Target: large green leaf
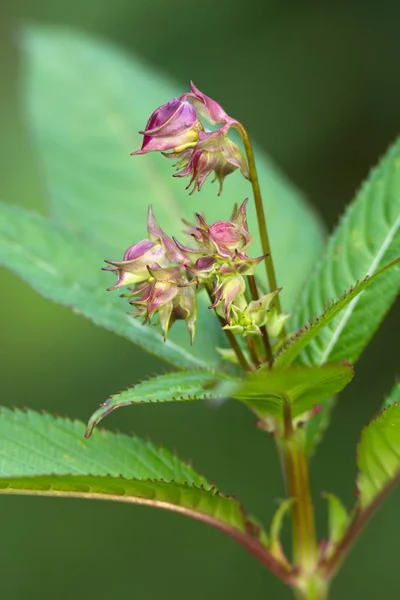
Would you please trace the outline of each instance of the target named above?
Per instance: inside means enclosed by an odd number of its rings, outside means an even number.
[[[295,329],[302,327],[323,312],[323,308],[337,298],[356,281],[374,273],[384,265],[400,256],[400,139],[390,149],[378,166],[374,169],[345,214],[340,224],[330,239],[322,259],[308,281],[300,298],[292,322]],[[395,267],[380,277],[376,283],[353,299],[341,313],[319,332],[317,337],[304,349],[299,358],[303,364],[322,364],[328,361],[338,361],[346,359],[353,363],[359,356],[400,290],[400,267]]]
[[[288,400],[290,404],[292,418],[296,419],[310,410],[316,405],[342,390],[351,380],[354,374],[351,366],[347,364],[328,364],[321,367],[301,367],[295,366],[285,369],[263,369],[249,374],[240,388],[233,392],[233,396],[248,405],[259,418],[263,419],[271,417],[279,422],[283,420],[284,397]]]
[[[232,378],[221,373],[211,373],[207,371],[195,371],[191,372],[183,372],[171,373],[151,378],[107,399],[91,417],[88,424],[85,437],[89,437],[93,430],[102,419],[118,408],[140,403],[171,402],[202,400],[220,398],[225,397],[224,386],[219,384],[229,383],[238,385],[241,380]]]
[[[357,449],[357,459],[358,473],[357,477],[358,501],[353,511],[350,519],[345,508],[333,497],[333,505],[331,498],[331,539],[328,543],[326,561],[323,565],[324,576],[328,579],[333,576],[344,559],[347,553],[369,520],[390,492],[396,483],[400,482],[400,406],[399,402],[400,392],[400,383],[396,383],[384,404],[385,408],[363,429]]]
[[[400,478],[400,403],[391,404],[391,398],[397,399],[399,395],[398,384],[393,390],[387,401],[388,408],[384,410],[370,423],[363,430],[357,453],[357,460],[359,472],[357,480],[357,485],[359,492],[359,504],[361,509],[365,509],[386,495],[391,488]]]
[[[83,437],[85,428],[83,423],[29,411],[0,409],[0,493],[106,499],[150,505],[182,513],[206,522],[224,531],[254,551],[259,550],[268,538],[250,517],[246,516],[240,504],[235,500],[221,494],[189,466],[167,451],[139,438],[97,430],[91,440],[85,441]]]
[[[190,347],[187,330],[178,323],[173,329],[167,341],[163,341],[158,329],[152,326],[143,326],[140,321],[127,314],[130,306],[114,293],[105,291],[107,275],[100,270],[101,260],[98,250],[80,240],[76,235],[62,230],[42,217],[19,208],[0,204],[0,263],[6,266],[16,273],[46,298],[67,306],[91,319],[98,325],[122,335],[152,353],[181,368],[205,368],[213,370],[219,358],[214,346],[225,343],[217,319],[204,303],[199,312],[198,343]]]
[[[341,298],[330,306],[322,315],[318,317],[311,323],[294,334],[277,358],[275,363],[276,367],[289,366],[296,358],[314,339],[318,334],[362,292],[373,282],[384,273],[393,267],[399,268],[400,264],[400,257],[380,269],[372,275],[367,277],[362,281],[358,283]]]
[[[184,182],[173,178],[171,162],[158,154],[130,157],[129,153],[140,146],[141,138],[136,131],[143,129],[151,112],[169,99],[184,92],[187,86],[178,87],[137,59],[127,56],[109,45],[69,30],[57,28],[34,28],[27,31],[24,38],[24,96],[28,102],[29,119],[51,199],[51,212],[55,221],[73,232],[83,234],[98,243],[104,258],[119,259],[128,246],[145,236],[147,205],[152,203],[161,226],[170,234],[179,234],[181,230],[180,216],[192,217],[194,212],[205,213],[210,221],[229,218],[234,203],[238,203],[251,194],[251,185],[237,173],[228,177],[222,198],[217,198],[217,187],[207,183],[200,193],[189,197]],[[283,286],[283,303],[287,310],[296,296],[321,247],[321,228],[313,212],[308,208],[300,195],[278,172],[265,157],[258,152],[258,164],[279,285]],[[249,218],[251,231],[257,238],[257,229],[253,205],[250,201]],[[260,254],[260,246],[257,242],[253,250],[254,255]]]

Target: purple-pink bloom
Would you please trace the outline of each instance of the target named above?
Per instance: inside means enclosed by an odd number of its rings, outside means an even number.
[[[148,210],[148,216],[147,227],[149,239],[141,241],[129,247],[126,251],[122,261],[117,261],[105,260],[110,266],[104,269],[116,272],[119,276],[117,283],[108,289],[110,290],[124,286],[136,284],[147,281],[150,277],[148,268],[153,268],[157,266],[166,267],[171,263],[183,263],[185,257],[171,238],[168,237],[158,224],[154,216],[151,204]]]
[[[178,157],[178,167],[185,166],[182,170],[173,176],[180,177],[191,176],[187,189],[192,185],[191,195],[196,189],[200,191],[203,184],[209,175],[214,172],[215,176],[214,180],[218,179],[220,186],[218,196],[222,193],[224,179],[229,174],[239,168],[244,176],[248,179],[249,175],[247,164],[239,147],[229,139],[225,131],[223,129],[213,132],[199,131],[199,140],[195,147],[186,152],[184,159]],[[177,155],[173,153],[167,156],[172,158]]]
[[[159,107],[153,112],[148,121],[145,130],[139,132],[144,136],[141,149],[130,154],[135,155],[144,154],[153,151],[163,151],[175,149],[176,153],[184,150],[184,149],[195,145],[198,139],[198,133],[203,127],[197,115],[196,108],[186,101],[175,98]]]
[[[150,322],[153,316],[157,314],[165,339],[171,326],[178,320],[185,320],[190,335],[191,343],[193,343],[195,331],[195,325],[197,314],[197,304],[193,287],[187,280],[187,273],[184,267],[175,266],[164,268],[157,266],[148,270],[151,278],[147,284],[137,288],[134,295],[140,297],[130,300],[130,304],[136,307],[136,316],[143,317],[145,322]]]
[[[149,240],[143,240],[129,247],[125,253],[122,261],[117,261],[105,260],[111,266],[104,269],[116,272],[119,276],[117,283],[107,289],[112,290],[124,286],[140,283],[146,281],[149,277],[148,267],[157,264],[167,264],[168,262],[164,248],[159,242],[153,242]]]
[[[204,119],[213,124],[224,123],[222,124],[231,123],[236,123],[237,121],[231,118],[216,101],[202,93],[195,85],[192,80],[190,83],[191,88],[191,92],[185,94],[180,97],[181,100],[191,99],[192,102],[197,111]]]
[[[245,199],[238,209],[235,209],[230,221],[218,221],[209,226],[205,220],[200,214],[196,214],[197,223],[194,227],[190,225],[188,232],[196,241],[201,246],[209,253],[223,258],[238,259],[237,253],[241,253],[239,258],[244,259],[243,252],[251,245],[252,237],[248,229],[246,211],[247,198]]]

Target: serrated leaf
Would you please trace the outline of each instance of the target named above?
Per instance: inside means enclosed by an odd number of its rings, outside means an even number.
[[[328,505],[328,544],[325,553],[326,557],[329,557],[333,551],[342,539],[350,522],[350,517],[347,510],[337,496],[332,493],[324,493],[323,496],[327,501]]]
[[[298,329],[324,311],[323,307],[341,294],[343,290],[350,287],[354,282],[374,273],[384,265],[400,256],[400,138],[389,150],[377,167],[373,170],[331,237],[321,260],[305,287],[292,320],[293,328]],[[304,349],[299,358],[303,364],[322,364],[328,361],[348,360],[353,363],[357,360],[400,290],[400,268],[395,268],[380,277],[375,285],[358,296]]]
[[[262,369],[253,373],[249,373],[241,387],[233,392],[233,396],[248,405],[251,410],[261,419],[270,417],[280,422],[283,418],[283,397],[287,398],[290,403],[292,419],[295,419],[309,411],[316,405],[342,390],[351,380],[354,374],[351,365],[345,364],[328,364],[321,367],[301,367],[295,366],[285,369]]]
[[[307,348],[319,333],[340,313],[362,292],[373,282],[387,271],[393,267],[399,269],[400,265],[400,257],[380,269],[372,275],[367,277],[362,281],[356,284],[344,295],[339,300],[335,302],[321,315],[308,325],[299,330],[288,342],[277,358],[275,364],[278,367],[287,366],[291,364],[303,350]]]
[[[207,480],[195,472],[192,467],[182,461],[176,456],[148,441],[99,429],[89,441],[83,439],[85,428],[84,423],[33,411],[15,410],[0,408],[0,473],[2,477],[10,477],[44,475],[71,475],[122,476],[128,479],[161,479],[178,483],[192,483],[198,486],[207,486]]]
[[[194,212],[205,213],[209,221],[229,218],[233,205],[251,194],[251,185],[237,173],[228,177],[222,198],[217,200],[217,187],[206,183],[200,194],[189,197],[184,182],[173,179],[171,162],[157,153],[131,158],[128,153],[141,145],[141,138],[136,132],[143,129],[150,114],[156,107],[185,91],[133,57],[129,57],[110,45],[76,32],[60,28],[36,27],[25,30],[23,63],[24,69],[24,96],[35,141],[51,198],[51,209],[54,220],[76,233],[84,235],[97,242],[102,249],[104,258],[119,259],[127,247],[145,236],[147,204],[152,203],[158,220],[167,233],[179,235],[182,228],[179,217],[184,216],[192,220]],[[257,152],[261,187],[266,201],[266,209],[279,285],[284,287],[282,295],[287,310],[296,296],[322,244],[321,226],[298,192],[282,177],[265,156]],[[252,234],[257,237],[255,209],[249,202],[249,221]],[[252,250],[255,256],[260,254],[260,246],[257,242]]]
[[[90,441],[84,441],[83,436],[85,427],[83,423],[32,411],[11,410],[2,408],[0,412],[0,493],[106,499],[151,505],[182,513],[208,523],[224,531],[242,543],[249,541],[257,546],[266,536],[250,517],[246,516],[240,504],[235,500],[221,494],[191,467],[167,451],[139,438],[98,430]],[[251,528],[253,537],[248,533]]]
[[[359,492],[359,507],[364,510],[381,497],[383,497],[400,478],[400,404],[391,404],[389,396],[388,407],[384,410],[370,423],[363,430],[357,453],[357,461],[359,472],[357,480],[357,485]],[[398,391],[395,387],[394,392],[397,396]]]
[[[400,140],[398,140],[371,174],[346,212],[339,225],[331,237],[320,261],[307,282],[297,304],[291,322],[292,328],[298,330],[323,312],[324,308],[356,281],[374,273],[386,264],[400,256]],[[384,275],[371,287],[355,298],[302,352],[297,360],[303,364],[322,364],[328,361],[338,361],[346,359],[354,363],[368,343],[399,291],[400,287],[400,272],[398,267]],[[305,427],[309,446],[315,448],[318,439],[322,437],[323,432],[312,419]],[[329,420],[328,411],[321,422],[326,430]]]
[[[237,385],[240,380],[232,378],[222,373],[211,373],[207,371],[195,371],[193,372],[180,372],[161,375],[139,383],[133,387],[114,395],[107,399],[91,417],[87,426],[85,437],[89,437],[94,429],[103,418],[118,408],[140,403],[169,402],[201,400],[223,398],[225,397],[225,389],[224,383]]]
[[[212,371],[220,358],[214,346],[224,344],[224,340],[216,319],[212,312],[206,309],[206,303],[199,307],[199,331],[198,344],[190,346],[187,331],[178,324],[174,327],[165,343],[157,327],[143,326],[140,321],[127,314],[130,306],[115,294],[106,291],[106,274],[100,270],[101,256],[91,245],[83,242],[75,235],[64,231],[37,214],[16,207],[0,204],[0,263],[6,266],[22,278],[44,297],[68,307],[92,320],[96,324],[125,337],[146,350],[181,368],[206,368]]]

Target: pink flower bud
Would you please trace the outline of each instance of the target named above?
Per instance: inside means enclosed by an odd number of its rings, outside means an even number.
[[[173,99],[156,109],[150,117],[146,126],[146,129],[140,132],[144,137],[141,149],[130,154],[135,155],[144,154],[153,151],[163,151],[175,149],[177,153],[197,143],[199,132],[203,127],[197,116],[196,109],[187,101],[174,98]]]
[[[139,297],[135,300],[130,300],[130,304],[136,307],[136,316],[143,317],[145,322],[149,322],[157,314],[165,339],[171,326],[178,320],[185,320],[190,334],[191,343],[193,343],[195,331],[195,325],[197,314],[197,304],[193,287],[189,284],[184,267],[171,267],[163,268],[157,266],[149,269],[150,281],[138,290]]]
[[[210,226],[209,230],[210,238],[217,246],[221,246],[230,250],[234,250],[240,247],[242,241],[242,237],[235,227],[234,224],[226,221],[219,221]]]
[[[123,261],[117,261],[105,260],[112,267],[105,267],[106,270],[110,270],[117,273],[119,276],[117,283],[108,289],[110,290],[129,285],[140,283],[146,281],[149,277],[148,266],[152,266],[156,264],[167,264],[168,262],[164,248],[159,242],[153,242],[149,240],[143,240],[131,246],[125,253]]]
[[[214,100],[204,94],[196,87],[192,81],[190,83],[191,89],[191,93],[184,94],[181,99],[191,98],[193,104],[197,111],[204,119],[213,124],[237,122],[235,120],[228,116],[222,107]]]
[[[219,267],[217,262],[214,256],[203,256],[198,258],[194,264],[186,266],[187,271],[192,274],[195,278],[198,286],[200,282],[208,282],[212,281],[215,277]]]
[[[215,176],[214,180],[218,179],[220,186],[218,195],[222,194],[223,184],[225,177],[239,168],[243,176],[248,179],[249,176],[247,164],[243,156],[239,147],[227,137],[227,134],[222,130],[212,132],[199,132],[199,140],[195,147],[191,150],[190,158],[186,155],[185,162],[187,163],[184,169],[173,176],[180,177],[191,176],[187,189],[192,185],[191,195],[196,189],[200,191],[203,184],[209,175],[214,172]]]
[[[250,259],[242,253],[250,246],[252,239],[248,229],[246,214],[246,209],[247,199],[241,204],[240,208],[235,210],[231,221],[218,221],[211,225],[208,225],[204,218],[198,213],[195,215],[198,223],[194,226],[189,224],[189,229],[187,233],[192,236],[195,240],[202,248],[204,252],[224,258],[231,258],[237,263],[257,260],[257,265],[260,259]]]

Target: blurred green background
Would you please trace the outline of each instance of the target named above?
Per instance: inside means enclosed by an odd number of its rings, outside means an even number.
[[[18,90],[19,80],[18,27],[27,21],[63,24],[98,34],[145,58],[150,63],[176,79],[184,91],[190,78],[223,104],[229,99],[230,112],[246,123],[255,138],[317,206],[330,229],[367,172],[399,132],[400,80],[398,75],[400,4],[394,0],[313,2],[266,0],[204,0],[195,4],[178,0],[85,0],[66,2],[51,0],[17,0],[3,4],[0,26],[0,126],[0,198],[45,212],[47,202],[24,121]],[[1,590],[7,600],[31,597],[62,600],[92,598],[204,598],[290,598],[290,594],[239,547],[219,533],[182,517],[146,508],[100,502],[4,497],[0,499],[1,528],[0,561]],[[3,306],[0,317],[2,359],[1,404],[26,405],[85,420],[106,396],[135,382],[165,365],[137,351],[131,344],[99,329],[65,309],[44,301],[4,269],[0,274]],[[232,403],[217,409],[195,404],[130,408],[110,415],[106,426],[145,435],[193,460],[194,466],[225,490],[240,497],[248,509],[268,520],[283,489],[272,440],[254,429],[254,418],[242,407]],[[330,429],[311,465],[321,534],[325,527],[325,508],[318,492],[332,489],[349,505],[354,501],[355,447],[362,424],[372,417],[391,385],[399,365],[394,333],[400,314],[396,307],[357,366],[357,378],[342,396]],[[368,528],[333,585],[332,599],[399,599],[400,592],[398,557],[400,550],[399,490],[395,491]]]

